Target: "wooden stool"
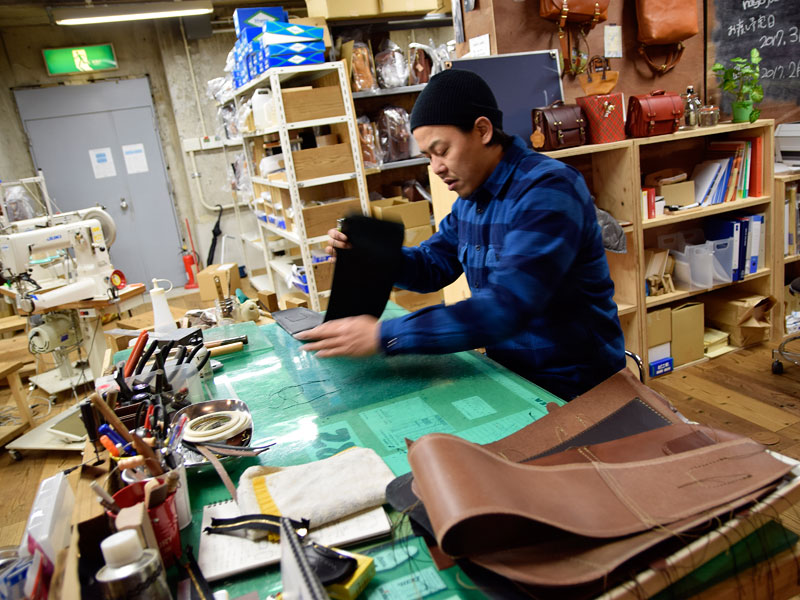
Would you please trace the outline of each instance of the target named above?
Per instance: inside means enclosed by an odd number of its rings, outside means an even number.
[[[0,363],[0,380],[6,379],[18,408],[23,423],[19,425],[14,425],[0,426],[0,446],[3,446],[23,433],[29,427],[34,427],[33,416],[29,408],[18,371],[23,367],[24,362],[20,361],[5,361]]]

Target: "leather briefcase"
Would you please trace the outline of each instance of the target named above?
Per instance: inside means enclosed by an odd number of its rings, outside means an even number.
[[[534,108],[532,112],[533,132],[530,139],[533,146],[536,150],[550,151],[582,145],[586,143],[586,119],[580,107],[576,105],[566,105],[563,101],[559,100],[552,103],[547,107]]]
[[[629,100],[626,128],[626,132],[629,137],[646,137],[672,133],[677,131],[683,119],[684,109],[683,101],[679,94],[662,90],[657,90],[648,94],[631,96]]]
[[[588,124],[588,139],[591,144],[607,143],[624,140],[625,136],[624,109],[622,93],[594,95],[576,98],[576,103],[582,108]]]

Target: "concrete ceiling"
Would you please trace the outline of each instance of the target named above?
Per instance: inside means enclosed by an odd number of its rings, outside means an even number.
[[[0,0],[0,28],[42,25],[52,24],[49,9],[58,6],[82,6],[86,4],[105,5],[140,3],[145,3],[150,0],[106,0],[96,1],[88,0],[84,2],[79,0]],[[257,6],[282,6],[292,14],[303,16],[306,12],[305,0],[286,0],[282,1],[266,0],[212,0],[214,10],[212,21],[229,22],[233,11],[236,7]]]

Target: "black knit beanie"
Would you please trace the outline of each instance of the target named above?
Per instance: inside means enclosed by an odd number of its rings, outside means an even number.
[[[412,131],[418,127],[430,125],[453,125],[471,130],[476,119],[481,116],[487,117],[496,129],[502,129],[502,113],[499,109],[495,97],[487,83],[478,75],[470,71],[455,69],[450,69],[441,72],[432,77],[416,100],[410,118],[410,126]]]

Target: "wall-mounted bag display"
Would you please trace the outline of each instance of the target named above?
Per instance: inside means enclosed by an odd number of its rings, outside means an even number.
[[[580,51],[578,44],[574,42],[576,35],[583,40],[588,49],[586,34],[598,23],[607,20],[607,13],[610,0],[540,0],[540,18],[558,22],[558,33],[562,54],[562,73],[568,73],[574,76],[585,70],[588,56]],[[576,26],[569,29],[568,24]]]
[[[622,93],[611,94],[593,95],[576,98],[576,102],[584,112],[588,125],[588,139],[590,144],[606,143],[625,140],[624,102]]]
[[[576,105],[567,105],[559,99],[546,107],[535,108],[532,110],[533,132],[530,137],[532,145],[536,150],[550,151],[582,145],[586,143],[586,119],[580,107]]]
[[[646,137],[672,133],[677,131],[683,120],[684,107],[682,99],[678,93],[661,90],[657,90],[648,94],[632,96],[629,100],[627,115],[626,132],[629,137]]]
[[[671,70],[679,61],[684,50],[683,41],[699,33],[697,6],[696,0],[636,0],[636,6],[638,25],[637,39],[640,44],[638,51],[655,74],[664,74]],[[659,64],[648,55],[648,47],[653,46],[668,46],[669,52],[663,63]]]

